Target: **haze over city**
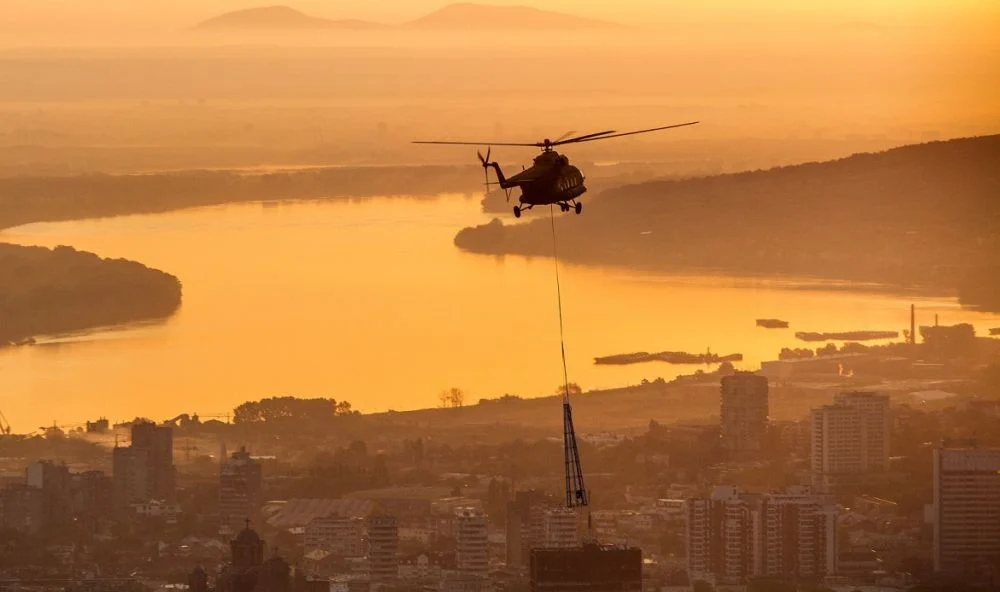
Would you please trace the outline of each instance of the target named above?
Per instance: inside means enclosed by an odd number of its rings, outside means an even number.
[[[148,592],[533,591],[991,590],[1000,585],[1000,84],[1000,4],[983,0],[885,2],[498,0],[488,3],[304,0],[280,6],[221,0],[75,2],[0,0],[0,589]]]

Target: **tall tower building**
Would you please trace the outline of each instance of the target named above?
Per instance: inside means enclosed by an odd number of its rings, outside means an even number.
[[[1000,448],[977,447],[973,441],[961,442],[949,442],[934,451],[934,571],[951,573],[967,582],[1000,582]]]
[[[262,472],[260,463],[252,458],[244,446],[220,463],[220,498],[219,509],[221,526],[234,533],[247,519],[254,520],[260,510],[262,489]]]
[[[768,396],[768,382],[766,377],[747,372],[739,372],[723,377],[721,381],[721,439],[723,448],[735,456],[752,456],[761,450],[767,430],[769,409]]]
[[[173,448],[172,429],[168,426],[157,426],[151,422],[140,422],[133,425],[131,431],[131,445],[127,447],[115,447],[112,454],[114,495],[116,504],[119,510],[127,509],[130,504],[156,500],[173,501],[175,496],[175,469],[173,463]]]
[[[811,411],[811,463],[815,486],[828,487],[847,476],[887,471],[889,463],[889,401],[887,396],[870,393],[853,392],[836,395],[834,403]]]
[[[489,546],[486,517],[482,512],[474,508],[465,507],[456,509],[456,567],[462,576],[486,579],[489,574]]]
[[[865,472],[883,472],[889,469],[889,435],[891,427],[888,396],[869,392],[850,392],[835,395],[834,400],[835,404],[858,409],[861,413],[861,425],[863,444],[861,451],[862,462]]]
[[[687,501],[686,537],[688,553],[688,569],[691,579],[740,583],[745,581],[754,574],[754,506],[752,497],[743,495],[737,488],[728,486],[717,486],[709,498],[696,498]]]
[[[516,492],[514,500],[508,502],[506,516],[506,561],[507,567],[516,569],[527,568],[532,548],[539,547],[544,543],[544,520],[545,508],[550,505],[545,495],[534,490]]]
[[[805,488],[795,487],[779,493],[771,493],[761,496],[758,521],[759,529],[755,536],[756,549],[755,554],[756,570],[757,575],[784,578],[819,578],[836,573],[838,552],[837,541],[837,518],[836,507],[829,499],[813,495]]]
[[[27,486],[38,489],[41,493],[43,506],[42,511],[42,526],[44,530],[57,530],[67,526],[72,516],[72,478],[68,468],[65,464],[58,464],[48,461],[38,461],[28,464],[25,471]]]
[[[150,499],[173,501],[175,494],[175,468],[173,462],[173,429],[168,426],[158,426],[151,422],[141,422],[133,425],[131,431],[131,448],[147,451],[147,463],[148,467]]]
[[[393,582],[397,580],[399,571],[398,547],[399,543],[398,523],[396,517],[389,515],[372,515],[368,519],[369,563],[370,578],[372,582]]]

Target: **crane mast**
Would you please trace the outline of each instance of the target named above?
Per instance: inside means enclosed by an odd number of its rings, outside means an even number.
[[[572,418],[572,411],[567,390],[563,399],[564,429],[565,492],[565,502],[567,508],[588,507],[588,499]]]

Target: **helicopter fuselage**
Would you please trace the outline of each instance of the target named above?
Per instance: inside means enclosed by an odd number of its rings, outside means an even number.
[[[522,193],[519,199],[520,203],[531,205],[543,205],[569,203],[586,192],[583,174],[577,167],[570,165],[567,157],[550,150],[540,153],[534,160],[532,166],[509,178],[505,178],[497,164],[491,163],[498,174],[499,184],[504,189],[520,187]]]

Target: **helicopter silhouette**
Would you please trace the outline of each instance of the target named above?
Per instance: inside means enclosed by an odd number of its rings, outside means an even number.
[[[555,140],[545,139],[539,142],[525,143],[448,141],[413,141],[414,144],[461,145],[488,145],[485,157],[477,150],[477,155],[486,173],[486,186],[496,185],[505,191],[508,203],[512,188],[521,188],[520,204],[513,207],[514,216],[519,218],[523,212],[539,205],[558,204],[563,212],[573,209],[577,215],[582,212],[582,203],[577,199],[587,190],[584,184],[585,179],[580,169],[570,164],[568,157],[553,150],[556,146],[608,139],[693,125],[700,122],[696,121],[621,133],[610,130],[566,138],[574,132],[570,132]],[[490,160],[492,145],[541,148],[542,152],[535,157],[531,166],[508,178],[503,173],[499,164]],[[489,177],[489,168],[494,169],[498,182],[490,182]]]

